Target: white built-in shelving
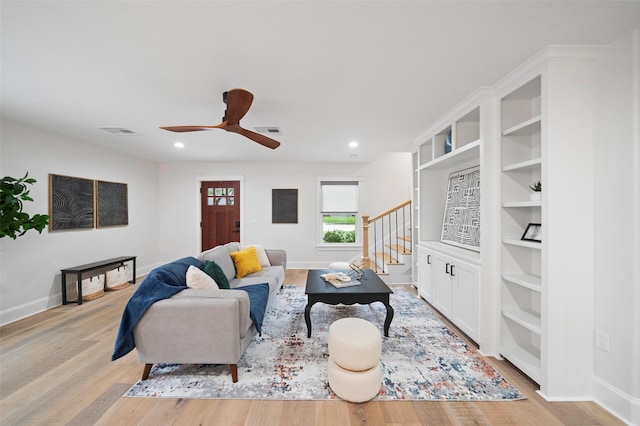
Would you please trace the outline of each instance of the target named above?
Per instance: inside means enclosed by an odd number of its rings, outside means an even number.
[[[420,138],[414,157],[414,184],[416,227],[416,252],[415,266],[418,270],[414,276],[419,295],[446,316],[470,337],[481,345],[482,336],[480,300],[482,279],[481,274],[482,253],[454,246],[441,242],[442,224],[446,201],[447,185],[450,174],[475,166],[482,167],[481,152],[483,124],[486,95],[482,90],[477,92],[435,124]]]
[[[421,296],[446,313],[463,330],[470,330],[482,353],[505,357],[540,385],[540,393],[548,398],[585,397],[592,375],[593,330],[587,324],[593,324],[593,239],[589,232],[592,223],[589,186],[594,162],[589,148],[595,144],[592,124],[594,105],[593,89],[594,69],[601,48],[582,46],[556,46],[546,48],[493,86],[480,89],[431,126],[428,131],[414,141],[415,243],[417,256],[414,277]],[[469,258],[470,251],[440,242],[448,176],[454,172],[479,165],[481,178],[481,250]],[[541,224],[541,241],[522,240],[528,224]],[[446,276],[446,270],[457,263],[472,267],[456,280]],[[542,197],[535,199],[529,187],[540,179],[542,185]],[[479,314],[471,319],[457,317],[457,313],[478,307]],[[467,294],[477,298],[479,305],[467,305]],[[465,302],[456,307],[455,297]]]
[[[530,200],[532,192],[529,186],[541,179],[542,160],[541,137],[541,76],[537,76],[500,99],[501,123],[501,132],[500,136],[502,165],[501,169],[502,249],[501,320],[501,351],[503,355],[537,381],[541,380],[541,270],[543,242],[521,240],[528,223],[541,223],[542,200]]]

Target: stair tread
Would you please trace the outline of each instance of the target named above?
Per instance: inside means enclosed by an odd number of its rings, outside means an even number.
[[[380,253],[376,252],[375,254],[374,252],[374,257],[379,258],[381,258],[385,264],[392,265],[404,265],[404,262],[399,261],[390,257],[388,253]]]
[[[412,254],[411,248],[409,247],[396,244],[386,244],[386,246],[399,253],[408,255]]]

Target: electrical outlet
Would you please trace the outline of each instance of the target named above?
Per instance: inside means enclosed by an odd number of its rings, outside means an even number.
[[[595,342],[595,346],[607,352],[609,352],[610,348],[610,338],[609,334],[601,331],[596,330]]]

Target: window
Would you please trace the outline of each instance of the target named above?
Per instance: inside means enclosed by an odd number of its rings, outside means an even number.
[[[358,213],[358,181],[332,180],[320,180],[320,194],[321,240],[322,244],[355,244],[357,240],[356,226]]]

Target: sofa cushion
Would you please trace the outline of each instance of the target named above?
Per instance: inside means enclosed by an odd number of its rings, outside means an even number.
[[[256,253],[255,247],[252,246],[246,249],[234,252],[231,252],[230,255],[234,263],[236,271],[236,277],[241,278],[247,275],[260,271],[262,268],[259,262],[258,257]]]
[[[230,242],[223,245],[226,247],[228,251],[228,252],[232,252],[239,251],[241,248],[239,242]]]
[[[219,288],[215,280],[210,276],[202,270],[192,265],[188,269],[186,275],[186,283],[188,287],[198,289],[217,289]]]
[[[270,301],[272,300],[274,295],[278,292],[284,280],[285,271],[282,266],[277,265],[263,268],[258,272],[249,275],[242,278],[236,278],[229,282],[232,289],[243,286],[268,282],[270,289]]]
[[[219,265],[215,261],[206,260],[203,267],[203,271],[209,276],[216,282],[218,288],[223,289],[229,289],[230,285],[225,273]]]
[[[228,281],[232,280],[236,275],[235,267],[230,255],[229,254],[229,249],[225,246],[217,246],[204,252],[199,255],[198,259],[203,262],[207,260],[212,261],[219,265],[223,271]],[[216,280],[219,285],[220,281]]]

